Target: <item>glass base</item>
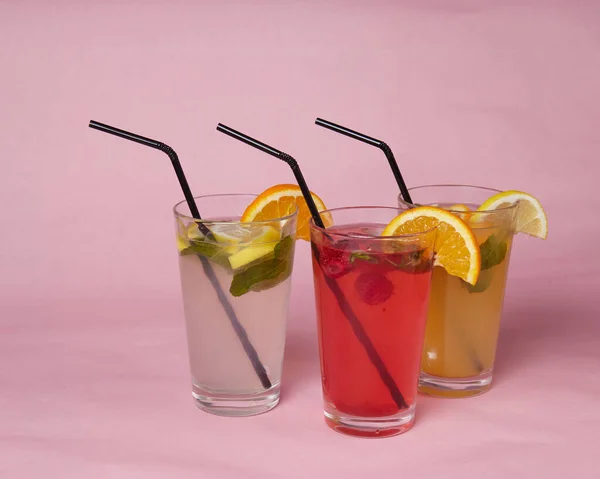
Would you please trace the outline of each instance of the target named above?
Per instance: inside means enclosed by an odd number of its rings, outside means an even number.
[[[464,378],[447,378],[430,375],[422,372],[420,373],[418,390],[422,393],[431,396],[447,398],[462,398],[478,396],[485,393],[491,388],[492,378],[492,371],[488,371],[476,376]]]
[[[264,413],[274,408],[279,403],[280,395],[280,385],[278,383],[269,389],[259,393],[244,394],[209,391],[194,384],[192,394],[197,407],[202,410],[215,415],[230,417],[241,417],[252,416]]]
[[[393,436],[403,433],[412,428],[414,422],[415,412],[415,406],[414,404],[408,408],[392,416],[374,417],[363,417],[344,414],[332,407],[327,405],[324,414],[326,424],[335,431],[348,435],[372,438],[381,438]]]

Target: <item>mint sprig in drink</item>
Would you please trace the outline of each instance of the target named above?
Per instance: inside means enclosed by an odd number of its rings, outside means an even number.
[[[223,415],[247,415],[267,411],[278,403],[285,340],[286,322],[289,299],[296,227],[296,210],[284,217],[255,222],[241,222],[240,217],[245,208],[255,197],[251,195],[213,195],[194,199],[204,214],[202,221],[190,217],[186,202],[179,203],[174,209],[176,220],[180,273],[187,332],[189,358],[192,380],[192,393],[199,407],[207,411]],[[229,324],[227,312],[211,286],[215,278],[248,338],[254,347],[271,382],[271,387],[265,388],[256,374],[238,337],[238,333]],[[214,278],[207,276],[202,260],[210,262]],[[211,231],[210,238],[199,233],[199,223]]]
[[[469,284],[459,278],[450,275],[442,268],[434,268],[430,304],[422,359],[419,390],[427,394],[444,397],[469,397],[487,392],[491,386],[513,240],[516,232],[523,232],[544,238],[547,230],[546,220],[538,201],[528,195],[518,192],[503,192],[487,188],[457,185],[432,185],[410,188],[414,204],[398,199],[401,205],[410,207],[432,204],[449,211],[466,222],[476,238],[481,258],[480,273],[476,284]],[[523,199],[537,203],[528,210],[527,203],[519,203]]]
[[[314,277],[325,421],[333,429],[347,434],[368,437],[383,437],[395,435],[409,430],[414,423],[420,358],[422,349],[431,279],[435,228],[418,234],[389,237],[383,237],[382,233],[387,224],[403,210],[395,208],[373,207],[349,207],[325,211],[332,219],[333,225],[325,229],[311,224]],[[355,326],[346,319],[349,311],[355,314],[364,333],[374,347],[394,382],[403,393],[404,403],[400,405],[395,401],[355,330]],[[338,290],[346,301],[340,303]]]

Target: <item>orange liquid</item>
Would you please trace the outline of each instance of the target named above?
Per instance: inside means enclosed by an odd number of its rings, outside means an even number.
[[[474,227],[473,232],[481,245],[492,233],[507,242],[507,255],[501,263],[481,272],[480,281],[485,281],[486,285],[485,290],[473,293],[462,280],[449,274],[440,267],[434,268],[431,293],[421,367],[422,372],[439,378],[458,379],[472,378],[490,372],[493,368],[497,345],[512,241],[512,231],[506,228],[497,227],[479,228]],[[422,391],[440,396],[457,397],[473,395],[473,392],[460,393],[455,391],[431,390],[421,386]]]

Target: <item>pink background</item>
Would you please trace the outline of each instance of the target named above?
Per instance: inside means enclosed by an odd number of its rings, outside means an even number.
[[[518,478],[598,477],[600,332],[598,294],[600,279],[598,201],[600,98],[600,4],[592,2],[473,1],[205,2],[155,0],[148,2],[4,2],[0,2],[0,146],[0,218],[0,477],[158,478],[457,477]],[[352,204],[393,204],[397,191],[381,152],[314,126],[317,115],[387,140],[396,153],[408,184],[460,182],[527,190],[540,198],[548,212],[551,233],[546,243],[519,237],[513,257],[493,390],[481,398],[451,401],[420,397],[415,428],[403,436],[382,440],[362,440],[335,434],[323,424],[312,286],[307,244],[298,248],[285,364],[282,403],[268,415],[245,419],[214,418],[195,409],[191,400],[171,210],[181,195],[167,158],[161,153],[88,129],[90,118],[162,140],[177,149],[195,193],[258,192],[273,184],[294,181],[286,166],[215,131],[219,121],[287,151],[300,161],[309,184],[331,207]]]

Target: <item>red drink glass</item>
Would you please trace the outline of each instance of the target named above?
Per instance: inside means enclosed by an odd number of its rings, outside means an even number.
[[[413,235],[386,237],[379,236],[384,228],[403,209],[382,207],[353,207],[329,210],[322,214],[334,224],[325,230],[311,223],[311,239],[325,418],[327,424],[335,430],[352,435],[372,437],[386,437],[404,432],[412,427],[415,415],[415,403],[431,281],[435,230]]]

